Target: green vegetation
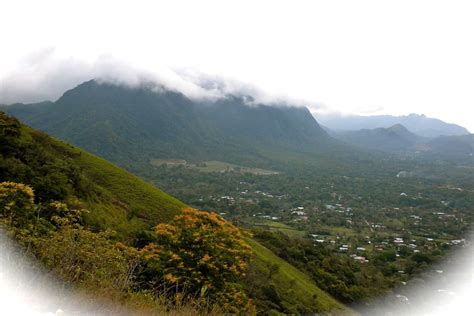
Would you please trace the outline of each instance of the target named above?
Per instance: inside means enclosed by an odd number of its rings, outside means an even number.
[[[284,260],[277,256],[271,251],[254,240],[247,238],[247,242],[251,245],[254,253],[251,263],[251,267],[246,284],[249,289],[250,296],[257,298],[257,308],[270,314],[272,310],[282,312],[288,314],[298,314],[311,313],[317,311],[322,313],[331,311],[338,314],[351,314],[350,310],[326,293],[317,287],[309,277]]]
[[[290,237],[295,238],[301,238],[306,237],[308,233],[307,232],[290,226],[281,222],[265,220],[260,220],[256,219],[258,220],[253,220],[246,223],[244,224],[249,226],[263,228],[270,231],[277,231],[282,233]]]
[[[197,170],[201,172],[235,172],[244,174],[247,173],[264,176],[269,175],[275,175],[279,173],[279,172],[257,168],[250,168],[224,162],[218,161],[205,161],[192,164],[187,163],[186,160],[174,159],[152,159],[151,164],[156,167],[163,166],[183,166],[187,168]]]
[[[169,221],[177,214],[179,210],[185,207],[183,203],[157,189],[152,185],[102,159],[81,151],[81,155],[74,160],[82,170],[85,177],[89,178],[94,185],[87,193],[84,200],[88,203],[88,207],[95,210],[87,218],[92,225],[115,230],[130,235],[143,228],[148,228],[157,223]]]
[[[125,237],[130,238],[138,231],[160,222],[172,219],[184,204],[157,189],[153,186],[102,159],[91,155],[83,151],[55,140],[43,133],[22,125],[15,119],[1,114],[1,131],[2,142],[0,166],[0,172],[3,181],[12,181],[26,184],[34,188],[37,202],[41,202],[53,200],[66,200],[73,195],[85,203],[84,207],[91,210],[85,217],[87,223],[97,229],[111,229],[115,230]]]

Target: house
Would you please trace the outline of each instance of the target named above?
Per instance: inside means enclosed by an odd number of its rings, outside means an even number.
[[[305,216],[306,214],[305,212],[301,211],[294,211],[290,214],[293,214],[299,216]]]
[[[396,237],[393,242],[396,244],[403,244],[404,242],[402,238],[398,237]]]
[[[369,261],[365,258],[366,257],[361,256],[354,256],[353,259],[360,262],[361,263],[365,263]]]
[[[411,172],[404,171],[400,171],[396,176],[398,178],[404,178],[409,177],[411,176]]]

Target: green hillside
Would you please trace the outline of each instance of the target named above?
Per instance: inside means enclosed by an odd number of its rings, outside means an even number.
[[[103,159],[81,151],[81,155],[75,160],[82,169],[85,176],[92,180],[95,186],[92,194],[88,195],[86,200],[95,212],[89,218],[91,222],[101,227],[113,228],[119,231],[131,231],[134,229],[145,228],[160,222],[167,222],[177,214],[185,205],[181,202],[161,191],[152,185],[121,169]]]
[[[2,113],[0,117],[2,128],[2,158],[0,162],[0,173],[2,181],[12,181],[27,184],[34,188],[37,201],[44,202],[51,200],[61,200],[75,197],[85,203],[85,207],[90,211],[85,217],[88,224],[99,229],[113,229],[125,236],[130,237],[134,232],[173,218],[185,205],[176,199],[164,193],[152,185],[104,160],[75,147],[63,143],[50,137],[44,133],[32,129],[19,123],[16,119],[7,116]]]

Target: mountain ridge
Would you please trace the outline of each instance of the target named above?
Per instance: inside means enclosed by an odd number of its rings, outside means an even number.
[[[363,129],[356,131],[349,131],[339,132],[331,131],[332,136],[343,141],[362,148],[390,153],[407,154],[416,154],[431,159],[436,158],[462,160],[472,160],[474,153],[474,134],[462,135],[439,136],[434,138],[423,137],[410,132],[407,128],[400,124],[395,125],[387,128]]]
[[[330,129],[337,131],[347,131],[364,129],[387,128],[396,124],[401,124],[407,128],[411,132],[423,137],[435,137],[444,135],[447,136],[464,135],[470,133],[467,129],[459,125],[451,123],[447,123],[439,119],[434,118],[430,118],[422,114],[413,114],[399,116],[385,115],[364,116],[356,115],[347,115],[347,116],[335,114],[318,114],[314,114],[320,123]]]
[[[408,151],[413,146],[420,142],[423,138],[412,133],[405,127],[400,124],[396,124],[387,128],[363,129],[356,131],[334,132],[333,136],[351,144],[364,148],[376,150],[392,152],[393,151]]]
[[[154,158],[173,158],[211,160],[220,160],[238,163],[243,162],[256,164],[270,161],[264,150],[280,149],[284,151],[305,151],[318,152],[318,148],[326,146],[331,142],[330,138],[313,117],[307,108],[270,106],[263,104],[248,105],[245,98],[233,96],[215,100],[192,100],[180,93],[168,90],[153,91],[147,87],[130,88],[90,80],[64,93],[56,102],[28,105],[13,105],[1,108],[6,112],[19,118],[34,127],[40,129],[124,166],[130,162],[141,161],[145,163]]]

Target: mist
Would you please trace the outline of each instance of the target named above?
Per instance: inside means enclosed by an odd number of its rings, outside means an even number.
[[[0,77],[0,104],[31,103],[46,101],[55,101],[65,92],[86,81],[94,79],[99,82],[120,85],[135,88],[145,85],[157,91],[165,89],[179,92],[192,99],[204,100],[215,100],[230,95],[251,97],[246,99],[247,105],[260,104],[283,106],[304,106],[308,105],[314,108],[324,108],[321,104],[287,96],[271,94],[255,86],[233,79],[211,74],[207,74],[191,68],[173,68],[158,64],[145,66],[119,59],[110,54],[103,54],[91,61],[70,57],[59,56],[54,47],[42,49],[24,56],[11,70]]]

